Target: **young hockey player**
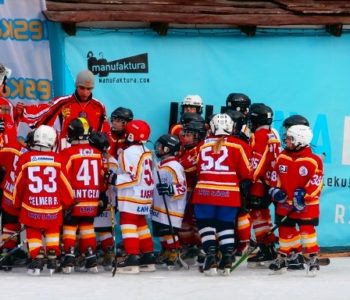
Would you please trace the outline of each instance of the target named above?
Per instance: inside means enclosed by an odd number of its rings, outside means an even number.
[[[13,197],[14,201],[14,206],[20,209],[19,221],[26,227],[26,235],[28,243],[29,254],[32,260],[28,267],[28,273],[31,275],[39,275],[44,266],[45,260],[45,256],[47,253],[47,267],[52,274],[56,268],[56,258],[60,254],[59,239],[63,216],[62,209],[66,209],[72,205],[73,201],[73,192],[68,180],[64,164],[61,159],[60,155],[52,151],[56,141],[56,131],[50,126],[42,125],[34,131],[34,144],[28,152],[22,154],[19,159],[17,164]],[[46,252],[43,245],[42,236],[45,237]]]
[[[60,153],[66,165],[69,180],[74,192],[74,205],[66,216],[64,220],[62,240],[65,254],[65,256],[61,266],[64,273],[70,273],[75,262],[76,250],[75,251],[77,230],[79,230],[79,253],[82,254],[85,261],[83,268],[91,272],[97,272],[96,241],[96,237],[94,229],[94,218],[97,214],[100,200],[106,205],[108,200],[106,194],[106,188],[103,175],[103,165],[101,152],[89,145],[90,126],[85,118],[80,117],[72,120],[69,124],[67,131],[67,139],[71,146],[65,149]]]
[[[145,145],[150,135],[150,127],[144,120],[132,120],[126,126],[126,131],[127,135],[126,140],[129,146],[120,153],[118,160],[119,167],[117,175],[111,170],[106,176],[106,180],[108,184],[116,185],[118,189],[118,209],[120,212],[120,223],[124,247],[127,254],[122,261],[117,262],[116,268],[112,272],[125,273],[139,273],[140,270],[145,271],[154,270],[155,258],[153,252],[153,240],[147,222],[146,217],[150,212],[153,197],[154,183],[152,165],[152,154]]]
[[[319,249],[315,227],[318,225],[320,212],[319,200],[323,184],[323,165],[322,161],[318,155],[312,153],[310,145],[313,136],[312,131],[309,126],[303,125],[294,125],[289,127],[283,139],[285,144],[284,149],[277,158],[274,170],[271,175],[271,184],[270,193],[276,203],[276,223],[279,224],[279,241],[280,245],[278,258],[268,267],[274,272],[279,273],[287,269],[304,269],[304,258],[302,254],[302,244],[307,257],[307,270],[308,274],[314,276],[319,269],[319,265],[317,256]]]
[[[108,134],[110,139],[110,144],[109,153],[118,160],[119,152],[127,147],[126,141],[126,135],[125,128],[127,123],[133,120],[133,113],[130,109],[122,107],[117,107],[112,113],[110,119],[111,125],[111,129]]]
[[[280,142],[271,127],[273,116],[273,112],[271,108],[262,103],[256,103],[251,105],[248,117],[248,126],[252,133],[250,137],[250,145],[252,149],[252,154],[251,163],[253,171],[253,182],[250,191],[248,205],[250,212],[252,227],[255,234],[256,241],[259,245],[259,252],[255,255],[248,258],[248,267],[255,267],[263,266],[268,267],[269,263],[276,258],[276,252],[274,244],[276,238],[274,234],[265,235],[271,230],[272,226],[271,216],[269,208],[271,202],[271,198],[268,193],[268,187],[270,183],[270,175],[276,159],[280,152]]]
[[[178,231],[179,235],[181,247],[181,257],[184,259],[192,259],[198,256],[197,263],[202,265],[204,260],[204,256],[200,254],[201,243],[194,215],[192,200],[193,191],[197,181],[197,163],[198,149],[197,145],[205,138],[207,132],[206,131],[204,122],[193,120],[184,126],[182,134],[182,145],[184,149],[179,159],[180,164],[184,167],[186,177],[187,189],[187,202],[185,211],[185,215],[183,220],[181,229]]]
[[[155,237],[160,237],[162,248],[161,254],[159,258],[160,263],[164,263],[170,270],[179,264],[180,246],[178,232],[182,225],[186,203],[186,180],[184,170],[177,158],[180,147],[180,142],[177,136],[168,134],[159,137],[155,144],[155,151],[156,155],[160,160],[159,167],[156,167],[156,190],[154,194],[152,210],[151,212],[153,233]]]
[[[241,140],[232,136],[233,122],[228,114],[216,114],[210,122],[211,134],[199,146],[198,165],[198,180],[194,190],[193,201],[195,214],[202,242],[202,246],[206,256],[203,269],[205,274],[210,276],[216,275],[218,270],[221,275],[229,275],[233,260],[234,242],[234,232],[235,222],[239,207],[241,206],[240,186],[240,182],[250,179],[251,173],[249,162],[249,148],[247,144]],[[221,252],[221,258],[219,262],[217,258],[218,250]]]
[[[94,224],[97,240],[100,244],[100,249],[103,255],[102,265],[106,271],[111,271],[115,258],[115,232],[114,228],[115,224],[115,211],[117,192],[116,187],[110,186],[107,191],[108,201],[107,205],[100,206],[98,214],[94,220]],[[117,160],[111,155],[108,152],[110,146],[108,136],[102,132],[92,132],[89,137],[89,144],[99,150],[102,154],[104,167],[104,172],[107,173],[111,170],[115,173],[117,172],[118,166]]]

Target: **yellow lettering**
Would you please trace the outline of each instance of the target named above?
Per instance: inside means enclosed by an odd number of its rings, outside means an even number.
[[[43,25],[41,21],[35,20],[31,20],[29,23],[29,30],[32,34],[32,40],[39,40],[43,39]]]
[[[4,18],[3,23],[3,25],[5,29],[3,34],[2,37],[4,39],[9,38],[13,38],[13,25],[12,20],[5,20]]]
[[[36,98],[35,91],[36,85],[34,80],[30,79],[28,79],[26,83],[25,94],[27,98],[34,99]]]
[[[26,21],[24,20],[16,20],[15,25],[16,23],[16,26],[14,30],[14,37],[18,40],[26,40],[28,39],[28,35],[27,31],[28,29],[28,25]]]
[[[37,86],[37,88],[39,95],[40,100],[50,100],[51,98],[51,85],[50,81],[46,80],[39,80]]]

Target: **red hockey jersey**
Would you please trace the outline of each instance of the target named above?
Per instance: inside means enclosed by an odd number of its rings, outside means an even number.
[[[67,178],[65,170],[59,154],[51,151],[47,152],[32,150],[21,155],[17,164],[15,186],[13,196],[15,207],[20,208],[20,215],[19,220],[22,224],[37,228],[44,228],[62,226],[62,208],[67,208],[73,204],[73,192]]]
[[[106,186],[104,182],[104,176],[102,155],[95,147],[90,146],[88,142],[85,144],[72,144],[72,146],[61,151],[61,155],[64,163],[65,163],[69,181],[74,191],[74,198],[75,204],[71,213],[72,216],[96,216],[98,208],[100,191],[106,191]]]
[[[323,185],[323,163],[319,156],[313,154],[311,148],[308,147],[298,152],[290,152],[284,151],[278,156],[274,170],[271,175],[271,186],[275,187],[279,187],[287,193],[288,198],[286,203],[276,203],[276,213],[283,216],[287,215],[291,208],[293,199],[294,191],[298,188],[302,188],[306,191],[305,200],[306,207],[304,210],[290,214],[290,218],[296,218],[298,219],[319,218],[319,199]]]
[[[199,144],[199,151],[197,168],[198,170],[198,181],[195,188],[192,203],[197,204],[209,204],[213,205],[239,207],[241,204],[239,182],[244,179],[251,179],[251,171],[249,161],[250,148],[245,142],[237,138],[230,136],[221,137],[213,136],[209,137]]]

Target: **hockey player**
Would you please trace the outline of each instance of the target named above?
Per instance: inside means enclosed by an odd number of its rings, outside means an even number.
[[[276,258],[276,251],[274,245],[276,238],[274,234],[266,235],[272,229],[272,222],[269,207],[271,203],[271,198],[268,193],[268,187],[270,183],[270,175],[276,159],[280,152],[280,142],[271,127],[273,116],[273,112],[271,108],[262,103],[256,103],[251,105],[248,117],[248,126],[252,133],[250,137],[250,145],[252,149],[252,154],[251,163],[253,170],[253,183],[250,189],[248,204],[250,211],[251,220],[252,224],[252,228],[255,234],[256,241],[259,245],[259,252],[254,256],[248,258],[248,267],[268,266],[271,261]]]
[[[117,175],[111,170],[106,176],[106,180],[108,184],[116,185],[118,189],[118,208],[120,212],[120,223],[124,247],[127,254],[122,261],[118,262],[114,271],[120,273],[139,273],[140,270],[145,271],[154,270],[155,258],[153,252],[153,242],[146,218],[149,215],[152,203],[154,186],[154,182],[152,170],[152,154],[145,145],[150,135],[150,127],[144,120],[132,120],[126,126],[126,131],[127,135],[126,140],[129,146],[120,153],[118,160],[119,167]]]
[[[197,145],[204,139],[207,133],[206,131],[204,122],[193,120],[184,126],[182,134],[182,145],[184,149],[179,159],[180,164],[183,166],[185,172],[187,185],[187,202],[184,219],[183,218],[182,226],[179,232],[180,243],[182,247],[181,253],[182,259],[197,257],[200,253],[201,243],[194,215],[192,200],[193,191],[197,181],[197,163],[198,149]],[[202,264],[204,260],[202,256],[197,258],[198,263]]]
[[[117,107],[112,113],[110,119],[111,125],[111,129],[109,133],[110,143],[109,153],[117,159],[120,152],[128,146],[125,141],[126,135],[125,128],[127,123],[133,120],[134,115],[130,109],[122,107]]]
[[[277,157],[276,164],[271,175],[271,184],[270,193],[276,203],[276,223],[279,224],[279,255],[269,268],[274,272],[279,273],[287,269],[304,269],[304,258],[302,254],[302,244],[307,257],[307,271],[309,275],[315,275],[316,271],[320,269],[317,256],[319,249],[315,227],[319,222],[319,200],[323,184],[323,164],[318,155],[312,153],[310,145],[313,136],[310,127],[305,125],[293,125],[288,129],[284,138],[285,147],[281,154]]]
[[[85,118],[80,117],[72,120],[69,124],[67,131],[67,140],[72,146],[60,152],[66,166],[68,177],[74,192],[74,205],[64,219],[62,240],[65,254],[64,260],[61,265],[64,273],[70,273],[74,264],[76,253],[75,249],[77,230],[79,230],[79,253],[85,256],[85,260],[84,269],[93,272],[97,272],[96,241],[96,237],[94,229],[94,218],[97,214],[100,200],[105,206],[108,200],[106,194],[106,188],[103,175],[103,165],[101,152],[89,145],[90,126]]]
[[[165,134],[158,138],[155,144],[155,151],[156,155],[160,160],[159,167],[156,167],[156,190],[154,194],[152,210],[151,212],[153,233],[155,237],[160,237],[162,247],[161,258],[161,263],[166,264],[169,269],[173,268],[179,263],[180,247],[178,232],[182,225],[186,203],[186,180],[184,170],[177,158],[180,147],[180,141],[175,135]]]
[[[98,214],[94,220],[94,224],[97,240],[100,244],[100,250],[102,251],[103,255],[102,265],[106,271],[111,271],[115,256],[115,232],[114,228],[115,224],[115,211],[117,192],[116,187],[110,186],[107,191],[108,203],[103,203],[99,208]],[[104,172],[107,173],[111,170],[115,173],[117,172],[118,164],[116,159],[111,155],[108,152],[110,146],[108,136],[102,132],[92,132],[89,137],[89,142],[91,146],[99,150],[102,155],[104,168]]]
[[[36,106],[38,105],[25,105],[23,110],[23,103],[18,103],[16,107],[22,121],[27,123],[32,127],[37,127],[43,124],[54,126],[59,134],[59,149],[63,149],[69,146],[66,140],[68,126],[71,120],[79,117],[83,117],[87,119],[92,129],[98,131],[108,132],[110,128],[107,120],[106,119],[106,110],[104,105],[98,100],[92,97],[92,91],[95,86],[94,75],[88,70],[83,70],[76,75],[75,85],[76,89],[73,95],[60,97],[54,99],[47,104]]]
[[[47,267],[52,274],[56,267],[56,258],[60,254],[59,241],[60,230],[62,225],[62,209],[66,209],[73,204],[73,192],[68,180],[64,165],[59,154],[52,151],[56,141],[56,131],[50,126],[42,125],[34,131],[34,144],[31,150],[21,155],[17,164],[13,197],[14,201],[14,206],[20,209],[19,221],[26,227],[26,235],[28,243],[29,254],[32,260],[28,267],[28,273],[31,275],[39,275],[43,268],[45,255],[47,254]],[[45,237],[46,252],[43,245],[42,236]]]
[[[217,274],[217,269],[221,275],[229,275],[233,260],[234,240],[234,229],[236,217],[238,210],[241,205],[240,192],[239,186],[241,181],[250,179],[251,173],[249,162],[249,158],[246,153],[249,153],[249,147],[245,142],[232,136],[233,122],[229,115],[225,114],[216,114],[210,122],[211,130],[211,135],[199,144],[198,166],[198,180],[194,190],[193,201],[195,214],[202,242],[202,246],[206,256],[203,269],[205,274],[210,276]],[[219,263],[217,259],[218,249],[222,255]]]
[[[231,93],[227,96],[226,103],[226,109],[229,110],[238,111],[247,116],[251,102],[250,98],[246,95],[242,93]]]

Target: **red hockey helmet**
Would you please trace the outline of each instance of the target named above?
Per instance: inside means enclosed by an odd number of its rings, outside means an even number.
[[[126,138],[128,142],[141,142],[146,143],[149,138],[151,130],[149,124],[142,120],[133,120],[129,122],[128,122],[125,128],[125,129],[127,136]]]

